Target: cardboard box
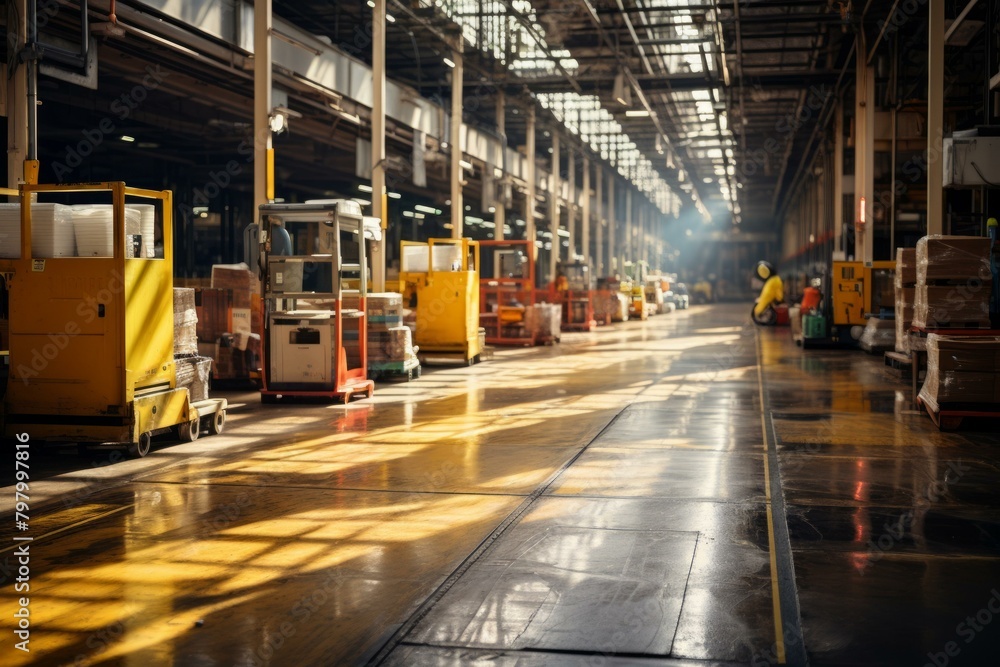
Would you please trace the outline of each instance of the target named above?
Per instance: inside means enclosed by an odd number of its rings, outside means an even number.
[[[951,281],[988,280],[991,275],[989,263],[990,239],[981,237],[932,235],[921,238],[916,245],[917,284],[926,284],[931,281]]]
[[[928,352],[934,347],[938,366],[942,372],[982,372],[995,374],[1000,373],[1000,337],[986,337],[944,336],[934,335],[928,345]]]
[[[939,328],[990,325],[989,306],[992,287],[987,283],[980,284],[976,290],[968,289],[963,285],[929,286],[918,283],[915,294],[913,325],[924,328]]]
[[[227,289],[213,288],[195,288],[195,295],[196,310],[198,319],[197,334],[199,342],[214,343],[224,333],[230,331],[230,312],[232,301],[231,291]]]
[[[916,248],[897,248],[896,255],[896,261],[895,282],[897,286],[902,287],[913,285],[917,282]]]
[[[252,295],[257,291],[257,279],[245,264],[235,265],[213,265],[212,270],[212,277],[211,286],[215,288],[228,289],[232,291],[232,302],[233,308],[251,308]]]

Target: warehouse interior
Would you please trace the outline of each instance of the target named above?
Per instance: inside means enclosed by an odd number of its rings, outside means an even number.
[[[0,208],[0,341],[4,458],[0,470],[0,662],[12,665],[992,665],[1000,652],[1000,226],[1000,2],[996,0],[348,0],[6,0],[1,15],[7,44],[0,111],[7,154]]]

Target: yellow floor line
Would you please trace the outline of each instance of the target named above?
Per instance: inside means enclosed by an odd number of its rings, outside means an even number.
[[[781,608],[779,592],[774,534],[769,467],[767,445],[768,438],[767,433],[762,375],[762,367],[760,359],[760,345],[758,333],[755,329],[755,346],[757,353],[757,364],[758,384],[761,413],[762,440],[764,470],[766,515],[767,519],[770,568],[772,591],[772,602],[775,631],[775,642],[778,664],[786,664],[785,645],[781,620]]]

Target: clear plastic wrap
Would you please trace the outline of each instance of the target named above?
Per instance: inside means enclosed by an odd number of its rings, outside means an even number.
[[[174,356],[198,355],[198,341],[197,332],[198,318],[196,309],[195,292],[194,288],[174,288],[173,297]]]
[[[922,328],[957,328],[973,326],[988,326],[990,322],[989,306],[992,289],[990,283],[980,282],[974,286],[956,285],[930,286],[919,284],[915,289],[913,325]]]
[[[212,359],[208,357],[199,356],[183,357],[174,359],[177,388],[188,387],[190,401],[198,401],[207,399],[210,395],[208,390],[211,376]]]
[[[916,244],[917,284],[926,284],[932,281],[956,281],[985,280],[991,276],[989,260],[991,239],[984,237],[931,235],[921,238]]]
[[[897,248],[896,255],[896,269],[894,277],[894,282],[896,287],[909,287],[917,283],[916,256],[916,248]]]
[[[864,351],[872,352],[889,350],[895,348],[895,325],[893,321],[874,318],[868,320],[862,335],[859,340],[859,345]]]
[[[561,333],[562,305],[542,303],[527,307],[525,317],[525,326],[530,333],[541,338],[558,337]]]
[[[920,399],[935,409],[944,403],[1000,403],[1000,337],[986,337],[942,336],[930,333],[926,338],[927,358],[927,370],[925,382],[920,392]]]

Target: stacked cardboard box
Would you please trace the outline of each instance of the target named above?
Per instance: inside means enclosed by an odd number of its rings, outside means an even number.
[[[990,239],[982,237],[942,236],[934,235],[919,239],[916,249],[917,281],[915,289],[913,325],[922,328],[960,328],[989,326],[989,304],[992,291],[990,265]]]
[[[198,351],[197,342],[197,325],[198,319],[196,310],[194,288],[174,288],[173,294],[174,356],[197,355]]]
[[[969,337],[929,334],[927,338],[927,375],[919,397],[935,410],[945,403],[983,403],[1000,404],[1000,337]]]
[[[416,358],[416,350],[412,344],[412,334],[411,329],[403,325],[403,304],[402,295],[398,293],[372,293],[367,295],[368,343],[368,363],[377,364],[388,362],[407,362]],[[344,305],[354,305],[346,301]]]
[[[213,265],[212,270],[212,287],[231,290],[232,294],[231,320],[233,333],[240,332],[251,333],[251,303],[258,284],[254,275],[244,263],[237,265]]]
[[[199,342],[214,343],[224,334],[232,331],[230,316],[232,305],[232,292],[226,289],[216,288],[195,288],[195,302],[198,320],[197,333]]]
[[[897,248],[896,257],[896,270],[894,276],[895,308],[895,348],[898,352],[910,354],[912,342],[909,330],[913,320],[914,310],[916,275],[916,248]],[[919,339],[918,345],[923,345],[923,339]]]

